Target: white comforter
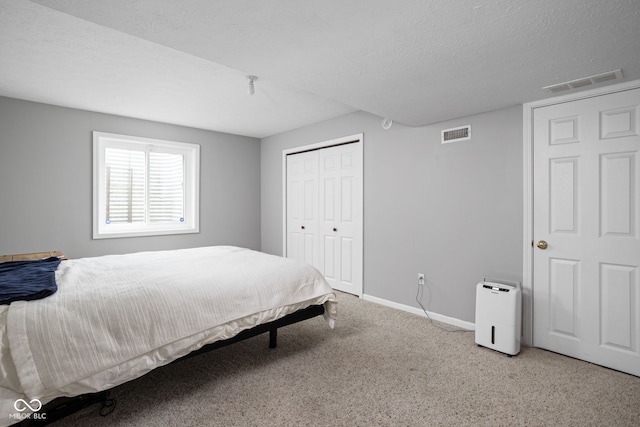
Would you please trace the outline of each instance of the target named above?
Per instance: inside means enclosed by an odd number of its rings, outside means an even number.
[[[325,317],[332,323],[335,316],[335,295],[320,273],[304,263],[245,249],[227,246],[141,253],[69,260],[60,264],[56,273],[58,292],[43,300],[11,303],[7,312],[5,338],[19,381],[18,394],[46,401],[61,395],[73,395],[106,389],[135,378],[158,366],[168,363],[210,342],[228,338],[257,324],[271,321],[312,304],[326,304]],[[10,388],[18,387],[9,380]]]

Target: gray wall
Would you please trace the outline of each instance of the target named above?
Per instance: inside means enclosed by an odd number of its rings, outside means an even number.
[[[411,128],[396,124],[388,131],[381,129],[381,118],[367,113],[357,112],[328,121],[262,139],[261,167],[262,221],[262,251],[282,254],[282,150],[364,132],[364,294],[416,308],[417,273],[425,273],[428,285],[424,300],[429,311],[465,321],[475,323],[475,285],[485,276],[518,281],[522,280],[523,191],[522,186],[522,107],[518,106],[425,127]],[[440,145],[440,130],[467,124],[472,124],[472,141]]]
[[[31,252],[57,249],[74,258],[107,254],[225,244],[260,249],[260,141],[252,138],[53,106],[8,98],[0,97],[0,254]],[[92,240],[92,134],[93,130],[145,137],[195,143],[201,145],[200,210],[200,234]]]

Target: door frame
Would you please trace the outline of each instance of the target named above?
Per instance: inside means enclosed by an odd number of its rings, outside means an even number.
[[[362,273],[360,289],[356,295],[362,297],[364,289],[364,168],[364,133],[360,133],[334,139],[286,149],[282,150],[282,192],[283,198],[282,215],[283,227],[282,231],[283,255],[285,258],[287,254],[287,155],[295,154],[310,151],[351,143],[360,142],[360,148],[358,154],[362,161],[362,174],[360,178],[361,192],[360,192],[362,199],[360,216],[361,220],[361,234],[362,238],[359,250],[362,255],[362,264],[361,269]]]
[[[533,336],[533,294],[534,290],[533,269],[533,245],[534,239],[533,228],[533,117],[535,109],[563,103],[575,101],[633,89],[640,88],[640,80],[627,82],[560,96],[523,104],[523,277],[522,288],[523,292],[522,309],[522,322],[523,330],[522,343],[534,347]]]

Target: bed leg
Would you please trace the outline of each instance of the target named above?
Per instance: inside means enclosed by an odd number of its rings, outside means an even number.
[[[276,348],[277,344],[277,328],[276,328],[269,330],[269,348]]]

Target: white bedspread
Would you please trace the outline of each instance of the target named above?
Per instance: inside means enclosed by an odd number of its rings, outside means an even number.
[[[335,295],[320,273],[304,263],[241,248],[213,247],[107,256],[64,261],[55,273],[59,292],[43,300],[11,303],[8,311],[6,335],[23,394],[29,398],[45,398],[57,395],[74,395],[73,386],[89,379],[103,383],[99,388],[105,389],[141,375],[157,366],[167,363],[207,343],[231,337],[244,329],[273,320],[311,304],[325,304],[327,318],[332,322],[335,315]],[[169,347],[174,354],[164,354]],[[136,367],[142,359],[144,368]]]

